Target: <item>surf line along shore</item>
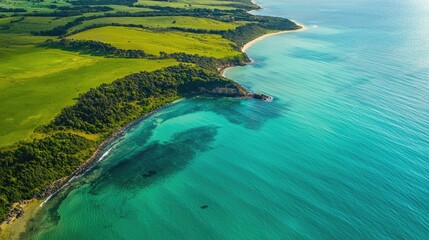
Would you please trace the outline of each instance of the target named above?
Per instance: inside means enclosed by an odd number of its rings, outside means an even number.
[[[290,21],[294,22],[296,25],[300,26],[300,28],[295,30],[289,30],[277,32],[271,33],[266,34],[255,39],[245,44],[242,48],[242,52],[246,52],[246,50],[253,45],[258,42],[266,38],[271,36],[283,34],[290,33],[298,32],[307,30],[308,28],[304,25],[300,23],[293,20]]]

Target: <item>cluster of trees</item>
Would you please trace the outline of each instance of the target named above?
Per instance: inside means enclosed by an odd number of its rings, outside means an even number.
[[[52,9],[56,9],[64,11],[75,11],[94,12],[102,12],[107,11],[114,10],[113,8],[106,6],[82,6],[84,5],[78,6],[65,6],[49,5],[48,7]]]
[[[4,220],[8,212],[11,203],[34,197],[56,180],[62,177],[69,175],[92,154],[96,147],[96,143],[73,134],[63,133],[56,133],[42,139],[36,139],[28,143],[21,142],[14,147],[0,150],[0,221]]]
[[[113,4],[115,5],[119,5],[134,6],[132,5],[138,1],[136,0],[71,0],[67,2],[71,3],[73,5],[109,5]]]
[[[85,13],[104,12],[114,10],[113,8],[106,6],[94,6],[96,7],[88,6],[63,6],[49,5],[49,8],[57,10],[53,12],[36,12],[24,14],[26,16],[37,16],[48,17],[46,16],[62,17],[77,16],[81,15]]]
[[[0,12],[17,12],[15,13],[22,12],[27,12],[27,10],[22,8],[10,8],[0,7]]]
[[[237,44],[237,46],[241,47],[245,45],[248,42],[254,39],[267,33],[267,29],[258,24],[249,24],[241,26],[240,26],[233,30],[229,30],[222,33],[222,37],[223,37]]]
[[[12,203],[20,200],[36,197],[53,182],[58,179],[69,175],[76,170],[78,166],[91,156],[97,146],[105,138],[121,127],[138,118],[142,115],[158,107],[184,96],[191,94],[208,92],[216,88],[228,88],[230,96],[242,96],[246,94],[242,88],[233,82],[220,76],[216,72],[187,65],[179,65],[152,72],[144,72],[133,74],[108,84],[104,84],[80,96],[77,103],[73,106],[66,108],[48,125],[39,127],[37,131],[43,133],[46,137],[28,142],[21,142],[12,147],[0,149],[0,221],[4,220]],[[90,140],[73,133],[79,132],[97,134],[101,136],[100,140]]]
[[[105,12],[109,11],[114,10],[114,9],[108,6],[83,6],[85,5],[77,6],[64,6],[50,5],[49,8],[65,12],[75,13],[75,15],[80,15],[84,13],[97,12]]]
[[[204,34],[221,34],[225,32],[225,30],[216,30],[198,29],[192,28],[174,27],[169,27],[166,29],[171,30],[173,30],[185,32],[197,33]]]
[[[68,33],[62,35],[62,37],[70,36],[90,29],[98,28],[108,26],[117,26],[130,27],[146,29],[152,29],[154,28],[146,27],[141,24],[132,24],[110,23],[100,23],[98,24],[94,24],[83,27],[73,31],[67,32]],[[226,32],[226,30],[217,30],[197,29],[193,28],[173,27],[168,27],[163,30],[166,31],[174,30],[176,31],[187,32],[205,34],[218,34],[220,35]],[[163,29],[158,29],[156,30],[160,31]]]
[[[86,17],[80,17],[62,26],[58,26],[52,29],[38,32],[32,32],[33,35],[48,36],[58,36],[65,35],[69,29],[77,25],[82,23],[82,21],[87,20]],[[91,19],[90,17],[88,20]]]
[[[267,29],[272,30],[292,30],[297,28],[298,26],[293,22],[287,19],[277,17],[261,16],[260,16],[251,15],[246,17],[247,21],[257,22],[259,25]]]
[[[15,23],[25,20],[25,17],[20,17],[20,18],[15,20],[11,20],[10,23]]]
[[[257,5],[251,4],[253,5],[247,5],[235,3],[228,3],[226,4],[222,4],[222,6],[235,8],[242,9],[243,9],[247,11],[256,10],[260,9],[261,8]]]
[[[222,68],[226,66],[238,66],[243,65],[250,61],[250,60],[246,54],[236,55],[238,56],[229,57],[221,59],[210,57],[201,56],[197,54],[175,53],[168,54],[161,52],[159,58],[164,59],[173,58],[180,62],[193,63],[200,67],[210,70],[216,71],[217,69]]]
[[[204,8],[177,8],[162,6],[148,6],[144,5],[140,6],[136,5],[133,7],[138,7],[149,8],[157,11],[152,12],[143,12],[133,13],[139,16],[149,14],[160,14],[166,16],[189,16],[209,18],[221,21],[229,22],[234,20],[235,14],[246,15],[252,15],[241,9],[231,10],[210,9]]]
[[[54,48],[58,48],[63,50],[76,51],[86,54],[108,56],[112,56],[126,58],[150,58],[148,57],[156,58],[152,55],[147,55],[144,51],[140,50],[127,50],[119,49],[115,47],[110,44],[91,40],[83,40],[63,39],[56,41],[50,39],[39,45],[39,46]]]

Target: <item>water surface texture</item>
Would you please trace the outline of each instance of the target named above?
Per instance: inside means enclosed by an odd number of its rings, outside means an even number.
[[[265,0],[258,2],[264,9],[256,14],[290,17],[309,26],[307,31],[270,37],[252,46],[247,52],[256,64],[228,70],[226,75],[252,90],[271,94],[276,99],[271,103],[253,100],[195,98],[179,101],[134,125],[105,149],[106,153],[98,165],[84,176],[73,182],[59,194],[46,203],[41,213],[32,223],[28,235],[35,239],[304,239],[429,239],[429,2],[425,0],[324,0]]]

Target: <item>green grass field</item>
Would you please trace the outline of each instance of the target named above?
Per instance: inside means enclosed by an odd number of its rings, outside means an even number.
[[[161,52],[172,53],[183,52],[191,54],[198,54],[204,56],[220,58],[235,56],[241,54],[231,46],[234,44],[218,35],[212,34],[198,34],[173,31],[162,32],[152,31],[144,29],[112,26],[108,26],[84,31],[71,36],[68,38],[82,40],[92,40],[99,41],[111,44],[116,47],[122,49],[129,49],[142,50],[147,53],[157,55]]]
[[[49,38],[50,37],[42,36],[37,36],[18,34],[4,34],[0,33],[0,59],[7,52],[12,50],[13,48],[32,45],[42,42]]]
[[[47,7],[51,4],[54,4],[58,6],[69,6],[70,4],[63,0],[46,0],[38,2],[34,1],[20,0],[1,0],[0,3],[0,7],[13,8],[23,8],[27,10],[27,13],[31,13],[36,12],[42,13],[53,12],[54,10]],[[14,13],[3,13],[6,15],[11,16],[9,15],[14,15]]]
[[[81,24],[74,27],[70,29],[70,32],[81,29],[96,24],[110,24],[114,23],[125,24],[134,24],[138,25],[140,24],[146,27],[157,28],[162,28],[175,27],[195,29],[214,30],[225,30],[234,29],[241,25],[246,24],[246,22],[223,22],[211,19],[203,18],[192,17],[182,16],[162,16],[158,17],[111,17],[99,18],[85,21]]]
[[[8,49],[1,49],[0,62],[0,100],[1,104],[0,113],[0,146],[5,146],[30,137],[36,127],[49,122],[65,107],[73,104],[80,93],[83,93],[103,83],[107,83],[132,73],[142,71],[151,71],[178,63],[174,60],[168,60],[158,61],[142,59],[127,59],[94,57],[53,49],[36,48],[31,46],[24,46]]]

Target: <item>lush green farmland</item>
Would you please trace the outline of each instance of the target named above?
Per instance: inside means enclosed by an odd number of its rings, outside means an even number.
[[[135,72],[144,71],[151,71],[176,64],[175,60],[157,60],[108,58],[85,56],[70,52],[53,49],[36,48],[31,46],[12,49],[1,55],[0,68],[0,101],[2,105],[0,109],[0,146],[8,145],[31,136],[34,129],[39,125],[46,124],[51,120],[65,107],[74,103],[79,94],[83,93],[103,83],[109,83],[116,79]]]
[[[174,27],[194,29],[213,30],[225,30],[234,29],[239,26],[245,24],[245,22],[223,22],[211,19],[183,16],[161,16],[157,17],[111,17],[99,18],[86,21],[81,24],[74,27],[69,30],[72,32],[92,25],[103,24],[122,24],[126,25],[128,24],[143,25],[144,27],[157,28],[165,28]]]
[[[153,31],[144,29],[124,27],[108,26],[84,31],[71,36],[68,38],[82,40],[93,40],[108,43],[120,49],[129,49],[142,50],[147,53],[157,55],[161,52],[171,53],[184,52],[191,54],[200,54],[198,55],[220,58],[235,56],[242,54],[232,47],[233,43],[225,39],[218,35],[212,34],[199,34],[174,31]]]
[[[39,42],[45,41],[49,37],[41,36],[24,35],[18,34],[0,34],[0,57],[2,57],[6,52],[11,51],[15,48],[29,45],[33,45]]]

